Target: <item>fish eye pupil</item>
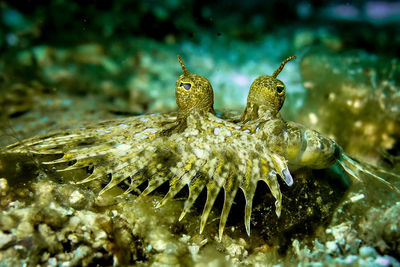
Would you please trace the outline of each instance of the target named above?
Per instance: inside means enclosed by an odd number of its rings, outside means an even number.
[[[184,87],[185,90],[189,90],[191,88],[191,84],[189,83],[180,83],[181,88],[182,87]]]
[[[278,86],[277,85],[276,90],[278,93],[279,94],[281,94],[283,92],[284,88],[283,86]]]

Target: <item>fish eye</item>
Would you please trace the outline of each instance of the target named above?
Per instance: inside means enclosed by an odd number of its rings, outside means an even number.
[[[278,86],[277,85],[276,90],[279,95],[282,95],[284,92],[284,88],[285,90],[284,86]]]
[[[191,84],[189,83],[180,83],[180,86],[184,88],[186,90],[190,90],[191,86]]]

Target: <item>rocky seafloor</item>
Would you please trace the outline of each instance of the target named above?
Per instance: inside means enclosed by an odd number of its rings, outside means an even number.
[[[216,110],[243,110],[250,83],[259,75],[270,75],[288,55],[297,55],[297,60],[288,64],[279,77],[287,85],[287,98],[283,113],[284,117],[315,129],[336,140],[348,154],[400,175],[400,65],[396,55],[379,53],[358,47],[349,49],[348,38],[325,26],[287,28],[260,36],[252,42],[221,36],[216,41],[214,35],[203,32],[196,40],[175,37],[170,32],[160,40],[144,36],[134,36],[113,40],[107,44],[94,40],[62,46],[56,43],[34,42],[30,38],[42,24],[27,16],[16,21],[2,21],[9,27],[1,31],[10,35],[0,46],[3,55],[0,59],[0,146],[5,146],[35,135],[55,130],[63,130],[99,121],[156,112],[167,112],[175,109],[174,86],[176,78],[181,72],[176,55],[182,56],[189,70],[207,77],[214,86]],[[149,196],[139,199],[135,193],[120,196],[124,189],[116,188],[98,197],[104,184],[100,181],[80,185],[73,183],[84,176],[83,169],[63,174],[46,168],[33,156],[0,156],[0,266],[109,266],[113,265],[158,266],[400,266],[400,195],[382,183],[366,175],[362,176],[363,183],[352,183],[340,166],[335,165],[326,170],[303,170],[293,173],[295,184],[291,187],[281,184],[283,206],[281,218],[275,217],[274,200],[266,186],[259,182],[254,201],[251,222],[251,235],[247,236],[244,225],[244,196],[238,192],[222,240],[218,241],[218,224],[224,196],[219,195],[203,234],[199,234],[200,218],[206,195],[202,195],[182,221],[177,221],[188,192],[181,194],[161,208],[154,208],[166,192],[165,186]],[[152,11],[160,18],[165,10],[174,6],[172,2]],[[400,189],[400,182],[397,178],[383,175],[390,182]],[[13,45],[13,33],[22,46]],[[365,43],[371,44],[373,37],[365,38]],[[9,12],[17,11],[7,7]]]

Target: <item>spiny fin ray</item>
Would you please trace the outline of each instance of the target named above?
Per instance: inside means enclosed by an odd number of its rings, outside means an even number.
[[[238,181],[236,173],[236,170],[233,166],[230,171],[230,174],[224,187],[224,203],[220,218],[219,229],[219,240],[222,240],[222,237],[223,233],[230,210],[237,192],[238,186]]]
[[[250,235],[250,225],[252,206],[253,198],[256,190],[257,182],[257,181],[252,180],[251,170],[252,166],[252,162],[248,159],[246,167],[246,171],[244,177],[241,181],[240,187],[242,190],[244,194],[246,202],[245,205],[245,219],[244,217],[246,231],[249,237]]]
[[[193,205],[202,191],[206,185],[207,181],[206,177],[204,177],[203,173],[198,173],[192,180],[189,186],[189,195],[188,199],[184,202],[184,207],[179,218],[180,222]]]
[[[367,163],[360,163],[355,159],[344,153],[343,152],[338,161],[339,163],[348,174],[358,182],[363,182],[358,174],[358,173],[362,172],[371,176],[388,187],[393,191],[400,194],[400,190],[397,187],[376,174],[373,172],[380,172],[393,177],[400,178],[400,176],[396,174],[386,171],[382,169],[376,170],[376,167]]]
[[[220,190],[220,187],[215,180],[211,180],[207,185],[207,199],[201,216],[200,229],[200,234],[202,233],[206,224],[209,215],[213,205],[215,201]]]

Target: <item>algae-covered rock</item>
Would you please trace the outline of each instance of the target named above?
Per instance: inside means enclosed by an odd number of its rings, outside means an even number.
[[[290,247],[294,238],[304,238],[318,234],[329,225],[337,209],[343,200],[345,192],[348,188],[348,179],[341,177],[343,174],[335,169],[320,171],[299,171],[294,174],[295,183],[292,187],[282,188],[283,194],[283,209],[280,217],[276,217],[273,207],[273,200],[271,196],[262,190],[262,185],[258,190],[254,204],[254,211],[252,215],[252,235],[253,245],[261,241],[256,238],[260,236],[265,243],[283,253]]]
[[[382,157],[381,150],[390,150],[397,156],[399,152],[397,148],[400,129],[400,91],[399,87],[400,77],[400,63],[397,59],[374,55],[359,51],[343,53],[333,53],[323,50],[312,50],[301,59],[301,71],[304,86],[307,90],[307,96],[300,120],[307,125],[314,128],[329,136],[333,137],[344,149],[348,153],[354,156],[359,156],[370,161],[377,161]]]

